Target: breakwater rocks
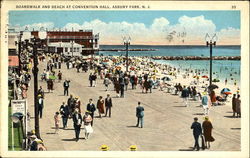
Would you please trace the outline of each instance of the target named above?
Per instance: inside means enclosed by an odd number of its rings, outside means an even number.
[[[114,51],[118,52],[122,51],[126,51],[126,49],[99,49],[99,51]],[[155,51],[158,49],[128,49],[128,51]]]
[[[210,60],[210,57],[206,57],[194,56],[155,56],[151,57],[152,59],[157,60]],[[212,59],[215,60],[241,60],[241,56],[213,56]]]

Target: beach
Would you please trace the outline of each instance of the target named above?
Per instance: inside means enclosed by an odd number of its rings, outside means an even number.
[[[197,70],[197,71],[191,67],[187,69],[183,69],[179,67],[176,67],[172,64],[168,64],[156,61],[151,59],[151,57],[146,57],[132,56],[134,57],[129,57],[130,63],[128,67],[130,74],[135,74],[138,76],[146,74],[153,78],[157,78],[161,80],[164,77],[169,77],[172,81],[166,81],[164,86],[168,87],[173,89],[176,84],[180,84],[187,87],[190,86],[197,88],[198,92],[202,93],[209,85],[209,71],[204,71],[204,72]],[[121,69],[124,73],[126,70],[126,63],[121,63],[126,59],[121,56],[105,56],[99,57],[101,56],[96,56],[97,61],[101,63],[104,61],[111,67],[121,67]],[[218,86],[218,88],[214,89],[216,96],[221,96],[221,91],[224,87],[230,89],[232,94],[239,93],[240,87],[240,83],[236,79],[236,85],[234,85],[235,80],[229,81],[225,85],[225,81],[220,79],[220,82],[213,82],[211,83]],[[229,95],[226,104],[231,105],[231,101],[232,95]],[[209,65],[207,65],[207,69],[209,69]],[[117,62],[111,62],[115,60]]]

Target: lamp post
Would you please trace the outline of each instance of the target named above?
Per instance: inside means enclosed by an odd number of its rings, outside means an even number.
[[[19,39],[18,44],[18,67],[19,71],[18,69],[18,74],[20,77],[21,71],[21,41],[23,33],[23,31],[20,31]]]
[[[73,56],[73,49],[74,41],[72,39],[71,43],[71,47],[72,45],[71,49],[72,51],[71,50],[72,54],[72,58]]]
[[[35,108],[34,106],[35,122],[35,132],[36,136],[40,139],[39,121],[38,112],[38,70],[39,72],[37,65],[38,67],[37,49],[38,45],[42,45],[42,42],[40,42],[46,38],[46,33],[39,32],[39,38],[34,37],[30,39],[33,43],[33,56],[34,64],[33,68],[34,84],[34,104]]]
[[[33,60],[34,65],[33,68],[34,84],[34,106],[35,122],[35,132],[36,136],[40,139],[39,121],[38,112],[38,70],[39,72],[37,65],[38,65],[37,52],[37,45],[40,39],[34,37],[34,38],[31,39],[32,43],[33,41],[33,58],[34,62]]]
[[[130,44],[131,39],[129,36],[128,38],[124,37],[123,40],[124,44],[126,47],[126,74],[128,71],[128,47]]]
[[[210,72],[209,85],[213,84],[212,83],[212,50],[213,46],[216,46],[217,37],[215,33],[214,36],[212,38],[208,35],[210,34],[206,34],[206,37],[205,37],[207,48],[209,45],[210,49]]]

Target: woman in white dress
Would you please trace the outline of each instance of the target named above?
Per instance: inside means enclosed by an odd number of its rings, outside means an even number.
[[[84,116],[83,117],[85,128],[84,126],[85,132],[85,139],[87,140],[89,138],[89,134],[92,133],[93,133],[93,129],[91,125],[92,118],[90,114],[92,112],[86,111]]]

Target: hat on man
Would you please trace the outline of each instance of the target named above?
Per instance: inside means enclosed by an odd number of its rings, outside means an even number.
[[[30,138],[35,139],[38,137],[35,135],[31,135]]]
[[[204,118],[207,122],[209,119],[209,117],[207,116]]]

